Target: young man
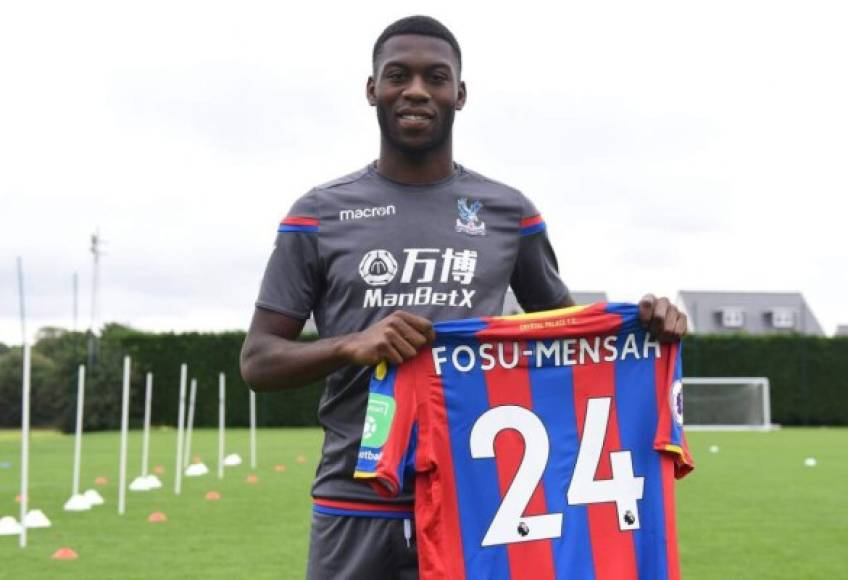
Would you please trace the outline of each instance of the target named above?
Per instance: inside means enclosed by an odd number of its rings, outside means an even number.
[[[518,191],[455,164],[452,152],[453,115],[466,104],[466,85],[461,79],[461,52],[455,37],[440,22],[419,15],[393,22],[377,39],[373,53],[373,75],[366,84],[366,100],[376,109],[381,135],[379,159],[359,171],[317,187],[298,200],[280,226],[276,246],[268,264],[241,359],[243,378],[256,390],[286,389],[327,377],[318,413],[325,435],[322,457],[312,490],[314,505],[308,567],[308,578],[417,578],[417,563],[411,533],[412,502],[411,486],[390,503],[378,497],[368,485],[352,480],[368,395],[369,367],[383,360],[400,364],[433,339],[432,321],[499,314],[508,285],[526,311],[540,311],[574,304],[557,271],[557,263],[538,210]],[[677,340],[686,332],[686,319],[666,300],[647,295],[640,303],[640,319],[662,340]],[[315,318],[321,340],[305,343],[295,342],[311,312]]]

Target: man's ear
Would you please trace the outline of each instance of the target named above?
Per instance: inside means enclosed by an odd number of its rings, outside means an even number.
[[[457,102],[455,108],[457,110],[462,110],[466,103],[467,96],[467,92],[466,85],[464,81],[460,81],[459,85]]]
[[[376,106],[377,100],[375,90],[375,83],[372,76],[369,76],[366,85],[366,97],[368,102],[370,106]]]

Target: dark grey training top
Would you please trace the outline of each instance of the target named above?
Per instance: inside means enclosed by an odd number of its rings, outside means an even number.
[[[399,308],[435,321],[500,314],[506,288],[511,285],[521,306],[531,312],[560,306],[569,294],[558,274],[556,259],[545,232],[545,225],[532,203],[518,191],[459,166],[451,177],[436,183],[418,186],[398,183],[378,174],[373,165],[311,190],[295,203],[281,225],[262,283],[257,306],[305,320],[313,313],[320,336],[326,338],[363,330]],[[312,490],[314,497],[385,503],[367,484],[353,480],[367,400],[370,369],[347,365],[328,376],[317,414],[325,434],[323,454]],[[408,503],[413,499],[409,483],[404,493],[390,503]]]

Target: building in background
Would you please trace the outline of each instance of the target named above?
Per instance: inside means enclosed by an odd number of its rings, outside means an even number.
[[[694,291],[679,291],[677,304],[688,316],[690,333],[697,334],[744,333],[749,334],[798,333],[808,335],[823,336],[824,332],[801,293]]]

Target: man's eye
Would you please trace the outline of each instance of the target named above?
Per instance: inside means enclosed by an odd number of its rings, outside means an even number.
[[[400,81],[404,79],[404,75],[403,73],[398,71],[399,72],[393,72],[388,74],[387,77],[390,81],[396,81],[394,82]]]

